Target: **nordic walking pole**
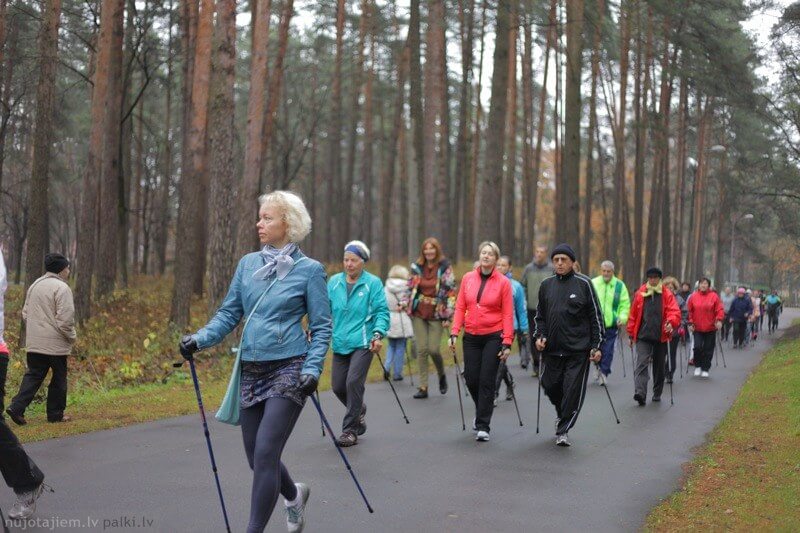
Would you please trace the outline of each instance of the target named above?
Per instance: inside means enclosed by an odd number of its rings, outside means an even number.
[[[414,381],[411,366],[410,356],[408,352],[408,339],[404,339],[404,354],[406,358],[407,368],[407,372],[409,376],[410,380],[411,386],[414,387]]]
[[[623,377],[627,377],[626,374],[626,364],[625,360],[624,341],[619,337],[618,337],[623,367]]]
[[[669,388],[670,386],[670,401],[671,405],[674,405],[673,381],[672,376],[671,355],[669,352],[669,342],[667,345],[668,350],[667,357],[667,372],[670,377]]]
[[[375,513],[369,502],[350,464],[338,443],[334,437],[333,432],[326,417],[323,412],[319,403],[313,394],[309,396],[315,406],[322,422],[327,429],[332,440],[355,484],[370,513]]]
[[[538,352],[539,362],[539,376],[537,380],[538,384],[537,399],[537,414],[536,433],[539,434],[540,409],[541,401],[541,381],[543,372],[542,361],[542,352],[540,351]]]
[[[200,414],[203,425],[204,433],[207,444],[209,455],[221,505],[227,533],[231,531],[225,504],[221,488],[218,472],[212,447],[200,389],[199,383],[193,358],[188,359]],[[183,360],[172,365],[177,368],[183,365]]]
[[[724,368],[727,368],[723,344],[725,344],[720,340],[722,339],[718,339],[719,349],[720,347],[720,352],[722,357],[723,363]]]
[[[512,398],[515,406],[516,412],[518,416],[519,424],[522,428],[523,424],[520,414],[516,397],[516,391],[515,382],[506,364],[506,370],[509,380],[512,384]]]
[[[392,381],[387,379],[386,381],[388,382],[393,393],[396,399],[406,423],[409,424],[410,422],[405,412],[392,382]],[[383,367],[383,363],[379,352],[375,352],[375,354],[378,358],[382,369]]]
[[[612,409],[612,411],[616,420],[617,424],[620,424],[620,420],[617,415],[613,402],[611,398],[609,390],[607,385],[602,385],[606,392]],[[599,364],[598,363],[594,363],[597,368],[599,368]]]
[[[459,400],[460,412],[462,423],[462,431],[465,431],[465,422],[463,406],[463,401],[461,396],[460,367],[457,358],[455,346],[453,345],[451,349],[452,354],[456,371],[456,375],[457,391]]]
[[[321,425],[322,437],[326,436],[324,424],[321,421]],[[318,389],[315,392],[317,399],[317,401],[321,403],[321,402]]]

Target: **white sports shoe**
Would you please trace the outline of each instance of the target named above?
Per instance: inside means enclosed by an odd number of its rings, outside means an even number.
[[[287,528],[290,533],[301,533],[304,527],[304,515],[305,509],[310,493],[309,487],[303,483],[295,483],[300,501],[296,506],[286,506],[287,522]]]
[[[17,520],[26,519],[33,515],[36,509],[36,501],[41,495],[45,486],[41,482],[38,487],[31,491],[17,495],[17,500],[9,511],[8,515],[10,519]]]
[[[568,447],[572,445],[569,441],[566,432],[565,434],[557,435],[556,440],[556,445],[563,447]]]
[[[702,372],[701,368],[697,367],[694,371],[694,375],[695,377],[699,377],[700,376]]]
[[[486,442],[490,440],[490,436],[488,432],[484,431],[480,431],[479,430],[476,436],[476,441],[482,442]]]
[[[703,378],[709,378],[709,372],[707,371],[702,371],[701,376]]]

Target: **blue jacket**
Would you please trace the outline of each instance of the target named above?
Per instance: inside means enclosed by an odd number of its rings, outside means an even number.
[[[514,279],[510,273],[505,275],[511,280],[514,306],[514,330],[528,332],[529,326],[527,315],[527,302],[525,289],[520,282]]]
[[[298,249],[291,257],[297,262],[285,278],[277,281],[274,274],[266,280],[253,279],[253,273],[265,263],[259,252],[247,254],[239,262],[227,295],[219,309],[206,325],[194,335],[200,349],[208,348],[219,343],[244,319],[248,317],[266,289],[270,290],[253,314],[243,334],[240,357],[244,361],[274,361],[302,355],[306,357],[301,373],[309,374],[320,377],[332,332],[330,307],[325,285],[326,275],[323,267],[319,262],[305,257]],[[311,338],[309,342],[302,324],[302,318],[307,315]]]
[[[382,337],[386,335],[390,324],[390,315],[381,279],[364,270],[356,283],[349,298],[347,292],[346,273],[340,273],[332,276],[328,283],[328,296],[330,300],[334,326],[332,347],[334,353],[342,355],[350,354],[359,349],[368,348],[374,333],[379,333]]]
[[[753,307],[751,299],[747,296],[741,297],[737,296],[731,304],[728,314],[729,319],[735,322],[746,322],[748,317],[753,313]]]

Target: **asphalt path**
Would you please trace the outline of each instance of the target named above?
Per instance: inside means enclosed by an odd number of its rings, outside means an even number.
[[[672,407],[667,386],[660,402],[640,407],[634,401],[630,350],[626,347],[626,379],[623,375],[622,362],[617,356],[608,385],[622,424],[616,425],[604,389],[590,381],[584,406],[571,435],[572,448],[554,446],[554,409],[542,394],[540,434],[536,434],[537,380],[524,373],[514,357],[509,366],[517,382],[517,396],[524,426],[520,428],[512,402],[504,401],[505,385],[492,421],[491,442],[477,443],[469,426],[475,409],[470,398],[464,396],[467,430],[462,432],[453,369],[448,370],[451,391],[441,396],[432,377],[430,399],[414,400],[409,379],[395,384],[411,423],[406,425],[387,382],[368,384],[366,399],[369,408],[367,433],[346,453],[376,512],[369,514],[329,437],[321,437],[319,416],[308,402],[282,456],[294,478],[311,486],[306,532],[431,532],[632,531],[640,529],[649,510],[679,486],[683,466],[729,408],[747,376],[781,332],[773,337],[763,334],[756,344],[744,350],[725,349],[727,368],[712,366],[709,380],[676,374]],[[26,447],[57,492],[44,494],[38,504],[36,523],[18,524],[10,530],[45,531],[129,530],[200,533],[225,530],[199,416],[195,415],[31,444]],[[239,429],[219,423],[209,416],[211,436],[233,532],[247,529],[251,475],[245,459]],[[339,429],[344,410],[331,393],[322,393],[322,405],[334,428]],[[286,531],[281,499],[266,531]],[[5,489],[0,492],[0,509],[9,510],[14,495]],[[788,309],[781,321],[784,329],[800,312]]]

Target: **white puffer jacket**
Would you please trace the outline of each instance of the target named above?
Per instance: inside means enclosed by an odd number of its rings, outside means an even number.
[[[399,278],[388,278],[385,284],[385,293],[388,306],[390,313],[390,328],[387,335],[388,338],[409,338],[413,337],[413,328],[411,320],[405,309],[401,310],[398,309],[398,304],[407,305],[410,297],[410,291],[407,280]]]

